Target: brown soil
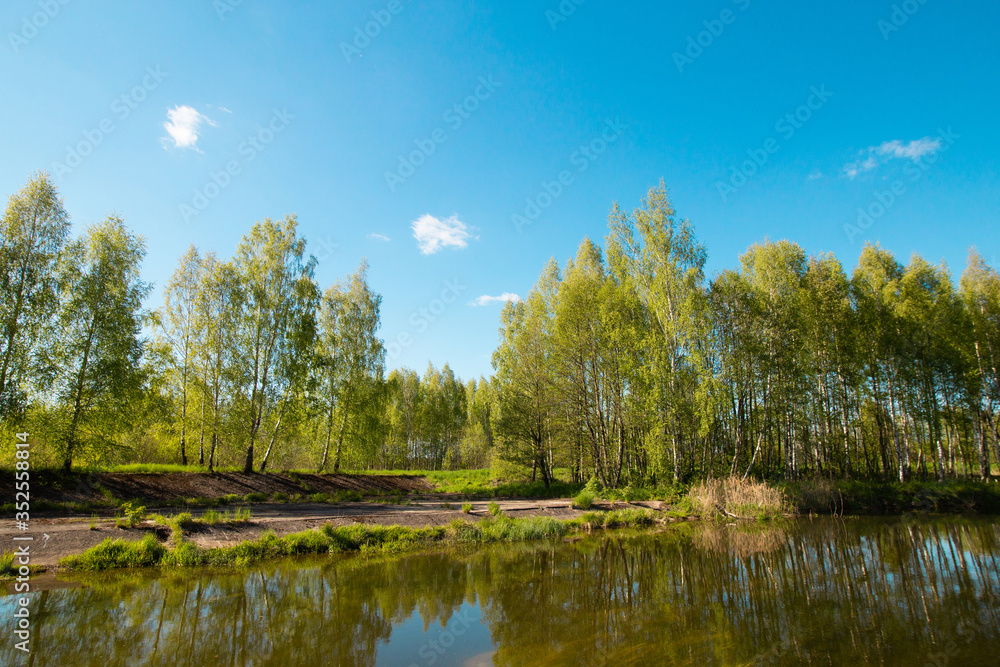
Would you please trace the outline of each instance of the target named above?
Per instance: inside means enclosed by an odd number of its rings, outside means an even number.
[[[146,503],[164,503],[183,498],[215,498],[230,494],[245,495],[253,492],[271,495],[279,492],[287,494],[335,493],[339,491],[357,491],[363,494],[383,494],[423,492],[431,491],[433,487],[425,478],[417,476],[331,475],[284,473],[255,474],[233,473],[115,473],[66,474],[56,471],[42,470],[31,474],[31,499],[55,502],[78,502],[106,500],[107,491],[119,500],[142,500]],[[0,498],[14,499],[15,492],[13,475],[0,476]]]

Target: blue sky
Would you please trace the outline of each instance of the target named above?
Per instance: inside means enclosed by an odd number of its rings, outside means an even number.
[[[211,0],[170,3],[116,3],[100,0],[12,0],[0,6],[0,196],[5,200],[38,168],[52,172],[78,230],[116,211],[148,242],[145,277],[161,287],[190,243],[228,257],[255,220],[295,213],[319,263],[317,277],[325,288],[368,257],[372,286],[383,295],[383,336],[390,348],[390,367],[449,363],[464,378],[489,373],[502,299],[526,294],[549,257],[570,258],[584,236],[603,240],[612,202],[633,209],[649,187],[664,179],[679,215],[691,220],[709,251],[709,275],[734,265],[747,246],[764,238],[793,240],[812,253],[832,251],[852,270],[864,241],[878,241],[905,262],[914,252],[949,265],[957,278],[973,245],[995,265],[1000,257],[997,123],[1000,7],[994,3],[927,0],[814,3],[729,0],[689,3],[614,3],[598,0],[424,2],[420,0],[319,2]]]

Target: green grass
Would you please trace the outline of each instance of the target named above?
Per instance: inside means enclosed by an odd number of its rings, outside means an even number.
[[[15,551],[0,551],[0,580],[9,580],[17,578],[20,574],[21,563],[17,562]],[[34,574],[44,569],[34,565],[28,565],[29,573]]]
[[[228,510],[220,513],[214,510],[208,510],[194,522],[206,525],[228,525],[249,522],[252,518],[252,510],[248,507],[241,507],[234,510],[231,515]]]
[[[19,565],[15,562],[15,553],[11,551],[0,552],[0,578],[15,578],[18,574],[18,569]]]
[[[147,534],[141,541],[133,542],[109,538],[80,554],[63,558],[60,562],[61,567],[74,570],[97,571],[102,570],[147,567],[162,564],[169,551],[151,534]]]
[[[572,506],[575,508],[583,510],[588,510],[593,505],[594,499],[594,495],[589,489],[584,489],[577,494],[573,499]]]
[[[434,470],[375,470],[357,471],[350,473],[381,476],[396,476],[423,477],[434,486],[433,492],[459,494],[474,498],[514,497],[541,498],[571,497],[583,486],[578,484],[572,484],[558,477],[567,475],[568,470],[560,469],[556,471],[557,479],[552,481],[550,487],[546,487],[542,481],[505,480],[495,479],[490,469],[473,469],[448,471]]]
[[[462,512],[466,514],[470,514],[473,508],[473,507],[472,503],[468,502],[464,502],[462,506]]]
[[[639,527],[651,525],[655,522],[654,516],[650,511],[636,508],[625,508],[606,512],[588,512],[582,515],[578,520],[593,527],[609,528],[624,527]]]
[[[278,557],[344,552],[379,553],[396,553],[441,544],[479,544],[559,538],[570,533],[599,528],[643,526],[652,524],[655,520],[652,513],[646,510],[627,509],[606,513],[593,512],[576,519],[562,520],[547,517],[509,518],[504,516],[487,518],[477,523],[456,519],[446,526],[420,528],[359,524],[336,527],[328,523],[320,529],[313,529],[280,537],[268,530],[258,538],[227,547],[205,549],[188,542],[176,542],[172,550],[160,545],[152,535],[147,535],[142,542],[132,543],[109,539],[79,555],[60,560],[61,567],[74,570],[98,570],[152,566],[193,566],[197,565],[244,566]]]

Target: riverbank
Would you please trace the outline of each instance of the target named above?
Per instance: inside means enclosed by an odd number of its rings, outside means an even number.
[[[272,529],[265,530],[259,537],[224,546],[203,547],[188,539],[182,520],[172,522],[172,535],[168,545],[161,542],[155,532],[148,532],[138,541],[109,538],[79,554],[60,558],[59,567],[68,570],[99,571],[114,569],[165,566],[195,566],[204,565],[241,567],[281,557],[344,552],[379,553],[397,553],[440,545],[481,544],[560,538],[572,533],[589,532],[595,529],[648,526],[665,521],[652,510],[632,507],[601,511],[584,512],[573,518],[563,519],[547,516],[510,517],[495,503],[491,503],[486,517],[474,518],[468,510],[464,519],[456,518],[444,526],[422,527],[357,523],[339,526],[327,521],[322,526],[280,536]],[[188,529],[194,523],[188,518]]]
[[[65,567],[84,568],[84,561],[74,560],[103,545],[104,555],[92,562],[147,562],[179,564],[240,560],[238,548],[264,558],[299,552],[301,540],[315,540],[308,531],[369,529],[377,532],[387,527],[406,529],[390,541],[400,546],[454,539],[454,521],[477,522],[492,517],[491,508],[508,519],[564,521],[569,532],[603,526],[603,517],[621,510],[647,512],[653,524],[707,518],[747,521],[764,521],[787,516],[820,514],[835,515],[933,513],[1000,513],[1000,484],[962,481],[879,484],[856,481],[812,480],[771,485],[729,478],[687,487],[611,490],[577,486],[575,497],[475,499],[482,491],[481,471],[437,473],[434,483],[423,477],[398,473],[374,475],[309,475],[295,472],[261,475],[180,472],[96,473],[81,479],[94,487],[82,491],[104,498],[98,506],[89,500],[46,506],[44,497],[66,497],[67,487],[82,477],[64,476],[60,488],[39,484],[41,500],[33,493],[32,526],[37,537],[32,547],[32,566],[54,568],[67,558]],[[359,541],[357,548],[386,547],[380,537]],[[287,489],[272,492],[220,493],[234,488]],[[15,534],[13,525],[0,527],[0,540]],[[439,488],[469,488],[469,493],[439,493]],[[319,541],[313,548],[330,550],[334,543]],[[517,486],[492,486],[493,493]],[[142,542],[145,555],[132,553]],[[210,493],[215,495],[197,497],[186,493]]]
[[[455,502],[445,498],[408,499],[405,504],[380,502],[312,503],[265,503],[251,505],[251,517],[247,521],[205,523],[199,519],[228,511],[219,509],[158,507],[143,508],[142,515],[130,521],[125,517],[83,515],[37,518],[32,522],[37,538],[32,547],[32,564],[52,568],[64,557],[80,554],[110,538],[136,543],[150,533],[165,544],[171,539],[174,529],[168,524],[178,516],[186,514],[194,521],[183,527],[184,539],[203,549],[226,547],[253,540],[270,531],[281,537],[331,524],[335,527],[357,525],[401,526],[409,528],[430,528],[446,526],[455,519],[478,520],[489,516],[490,503],[495,502],[500,511],[512,518],[546,517],[563,520],[578,519],[587,512],[571,507],[571,499],[473,501]],[[625,508],[646,509],[663,514],[667,521],[676,520],[670,507],[661,502],[623,503],[597,502],[590,510],[599,512]],[[8,540],[17,533],[13,525],[0,525],[0,540]],[[229,510],[233,515],[239,508]]]

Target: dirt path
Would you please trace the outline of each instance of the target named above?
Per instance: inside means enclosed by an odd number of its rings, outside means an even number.
[[[226,546],[257,537],[266,530],[271,529],[280,536],[331,523],[335,525],[358,523],[420,527],[444,525],[456,519],[479,520],[488,515],[490,500],[470,501],[472,509],[467,515],[461,511],[462,502],[440,496],[422,498],[403,505],[367,502],[320,504],[268,503],[252,505],[253,517],[250,522],[239,525],[199,526],[185,533],[187,538],[199,546],[210,548]],[[114,518],[104,517],[96,520],[87,515],[31,519],[31,532],[21,533],[9,521],[0,526],[0,545],[21,544],[11,541],[14,536],[31,536],[31,564],[50,568],[65,556],[79,553],[110,537],[136,541],[153,531],[161,541],[169,538],[169,528],[148,521],[138,527],[127,529],[116,528]],[[496,500],[502,511],[512,517],[545,516],[561,519],[573,518],[584,512],[570,508],[571,499],[566,498],[537,500]],[[188,509],[153,507],[148,512],[170,517]],[[660,509],[660,503],[634,503],[630,505]],[[207,509],[190,510],[195,517],[201,516]],[[609,506],[595,505],[594,509],[610,509]],[[622,502],[615,507],[627,507]]]

